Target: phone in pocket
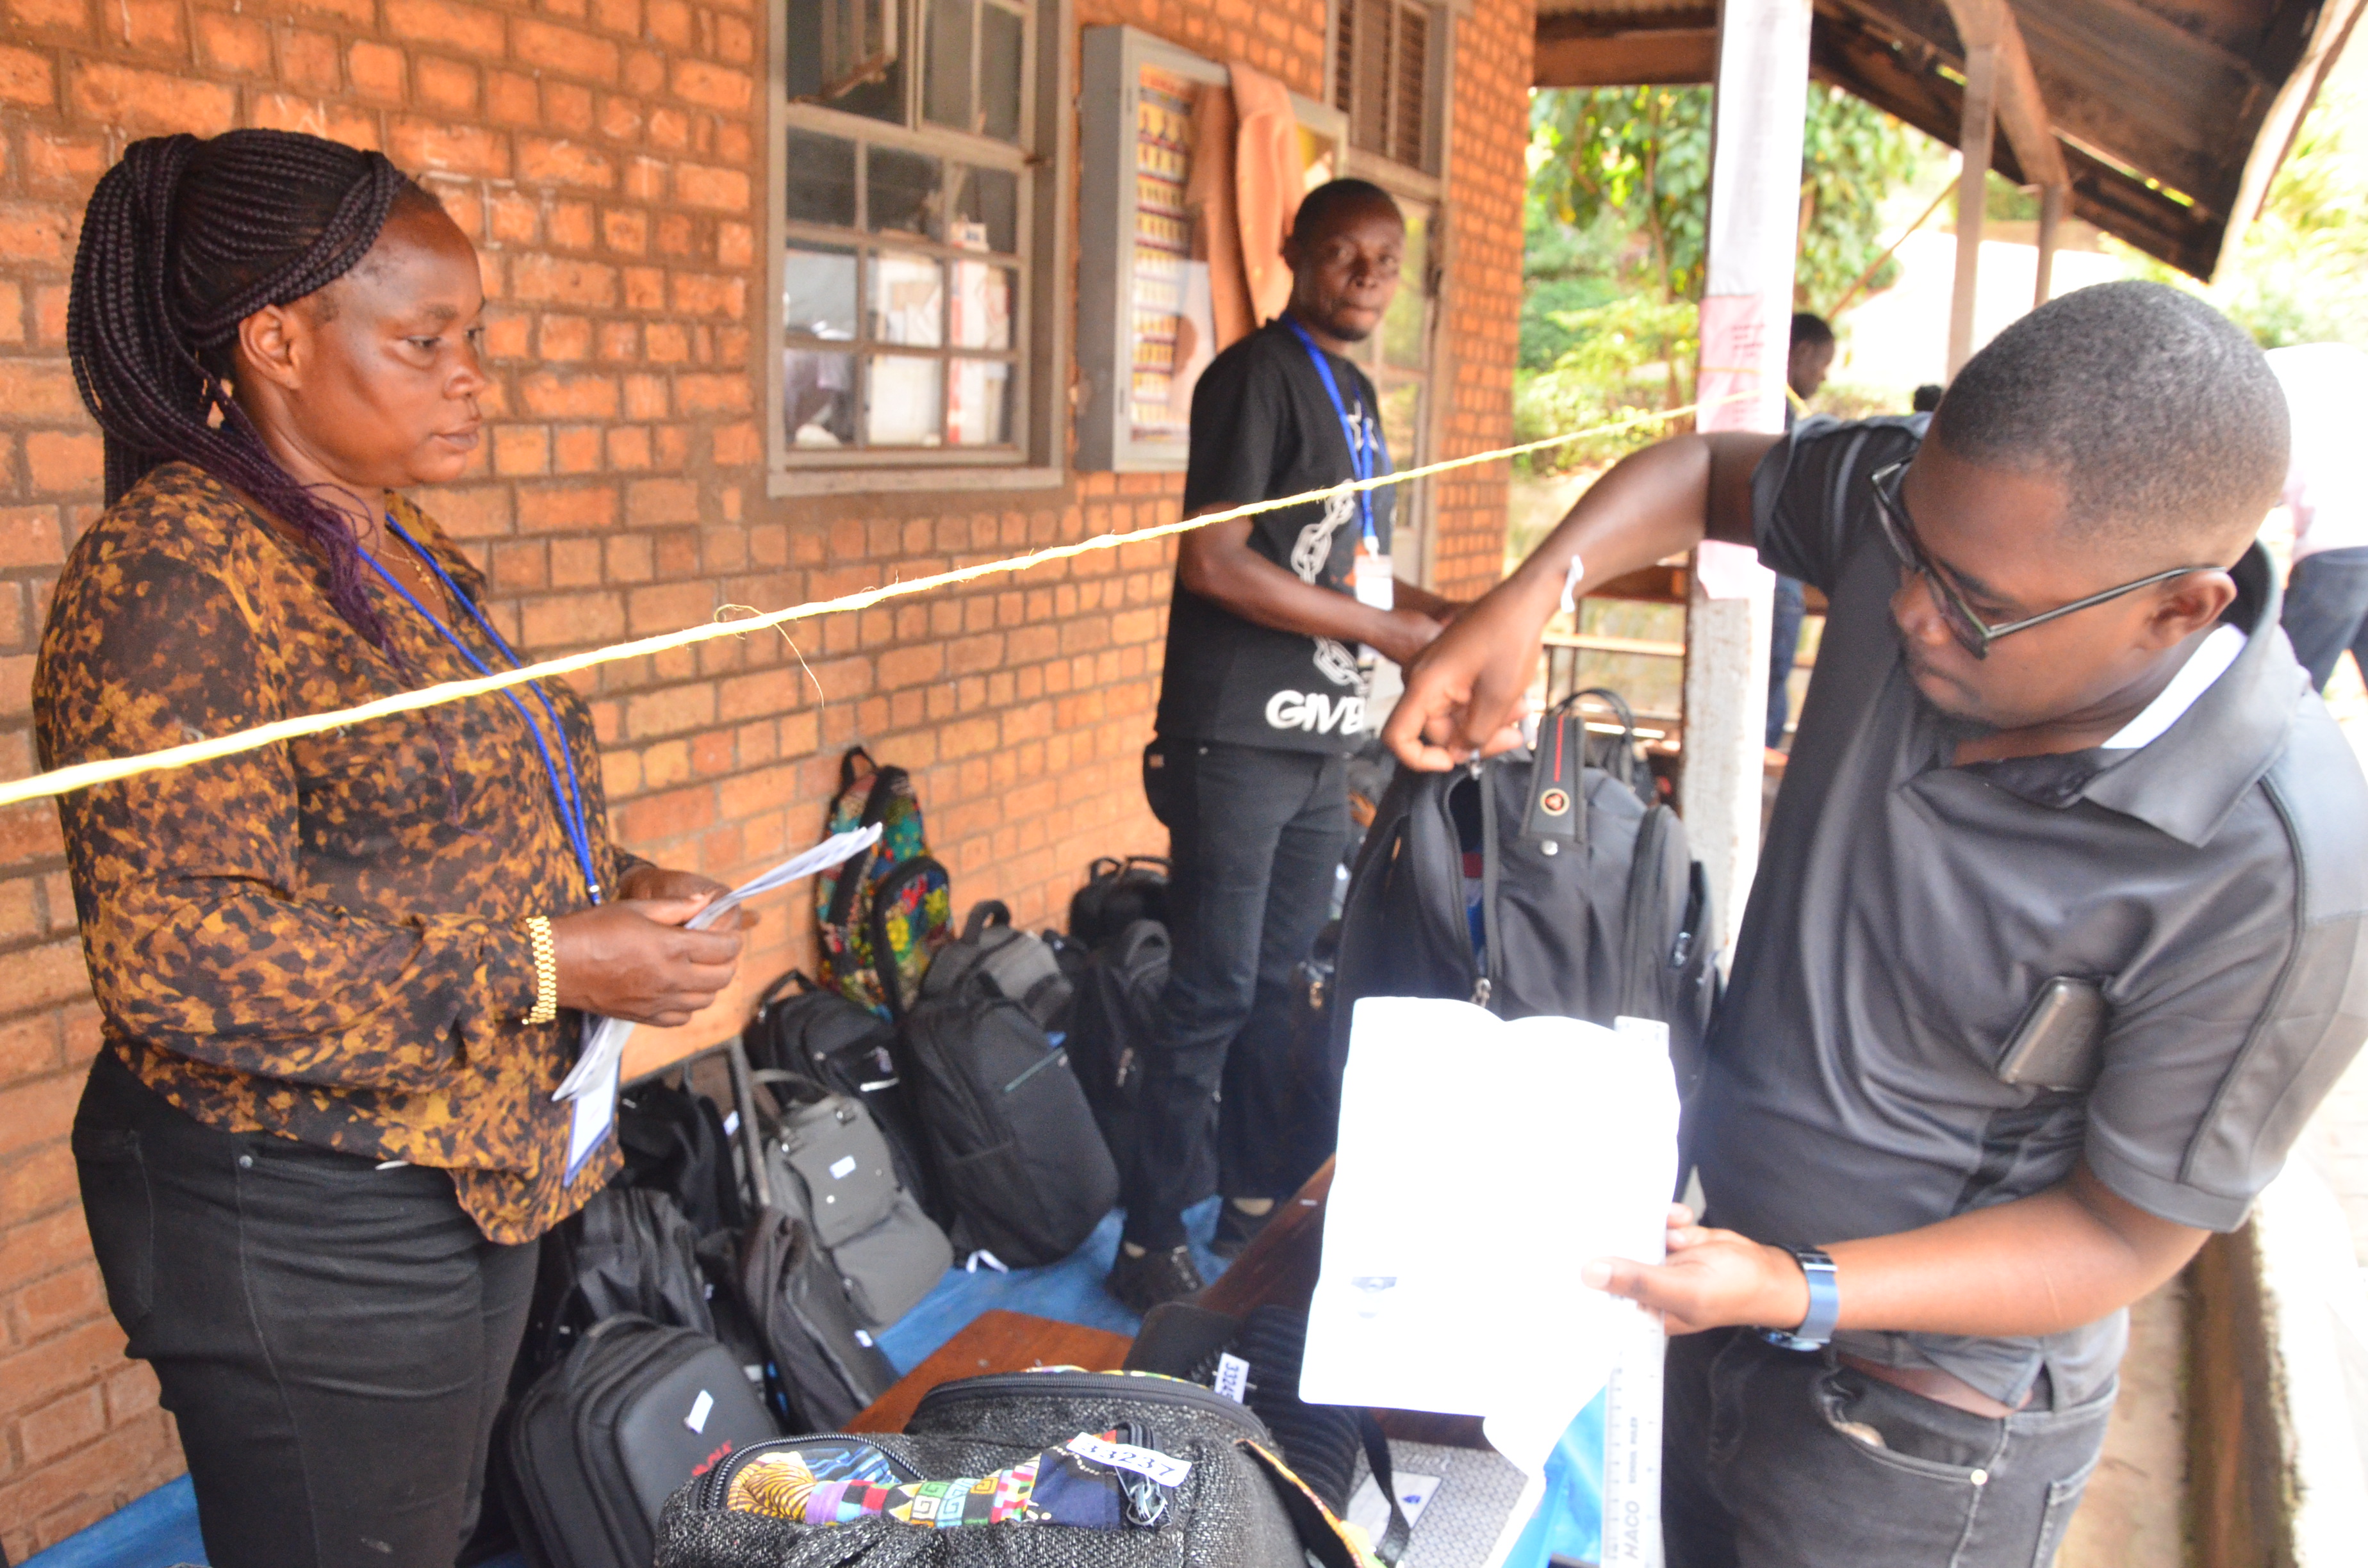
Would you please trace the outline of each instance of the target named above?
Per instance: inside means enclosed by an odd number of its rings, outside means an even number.
[[[2043,983],[2011,1033],[1996,1068],[1996,1076],[2004,1083],[2055,1090],[2084,1090],[2092,1085],[2100,1071],[2101,1046],[2109,1012],[2100,986],[2095,981],[2058,975]]]

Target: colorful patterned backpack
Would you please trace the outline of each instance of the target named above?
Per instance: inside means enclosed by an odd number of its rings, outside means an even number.
[[[817,879],[815,895],[820,935],[822,983],[893,1021],[918,994],[920,980],[935,952],[952,938],[950,883],[946,869],[927,853],[922,813],[909,774],[902,767],[879,766],[860,744],[841,757],[839,790],[831,806],[827,832],[834,834],[879,824],[883,831],[875,845]]]

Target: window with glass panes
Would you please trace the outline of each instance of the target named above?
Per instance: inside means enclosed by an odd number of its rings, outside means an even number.
[[[867,458],[1017,460],[1024,444],[1029,370],[1025,321],[1032,205],[1029,8],[995,0],[786,0],[779,168],[782,449],[789,466]]]

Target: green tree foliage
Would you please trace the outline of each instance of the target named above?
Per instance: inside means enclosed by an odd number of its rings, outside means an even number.
[[[1530,439],[1690,400],[1706,235],[1713,97],[1707,86],[1543,90],[1533,95],[1525,301],[1516,403],[1516,427]],[[1914,178],[1935,153],[1926,139],[1848,95],[1812,83],[1806,113],[1802,192],[1803,244],[1797,296],[1804,308],[1829,307],[1879,255],[1879,205],[1894,188]],[[1549,467],[1600,460],[1652,438],[1659,429],[1647,426],[1546,454]]]
[[[2248,228],[2212,293],[2224,309],[2267,347],[2333,340],[2368,347],[2368,135],[2362,135],[2362,105],[2346,92],[2324,91],[2305,119],[2294,146],[2271,186],[2260,218]]]
[[[1880,207],[1893,191],[1912,182],[1938,152],[1935,142],[1849,93],[1814,82],[1809,85],[1804,131],[1801,231],[1795,267],[1795,308],[1828,312],[1882,253]],[[1896,262],[1886,262],[1869,287],[1884,288],[1896,275]]]

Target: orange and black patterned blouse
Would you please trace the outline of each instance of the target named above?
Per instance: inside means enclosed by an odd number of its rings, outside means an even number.
[[[66,795],[60,807],[86,959],[103,1016],[104,1040],[145,1083],[201,1122],[449,1170],[464,1208],[495,1242],[529,1240],[578,1207],[615,1168],[614,1139],[569,1188],[564,1182],[569,1112],[549,1097],[570,1064],[577,1018],[529,1028],[535,974],[523,918],[576,911],[589,902],[544,766],[517,710],[499,694],[343,728],[179,770],[151,773]],[[364,640],[331,608],[322,565],[226,486],[189,465],[156,469],[77,541],[57,587],[35,674],[35,713],[44,767],[153,750],[474,673],[417,611],[372,580],[400,667]],[[610,843],[590,715],[575,693],[554,681],[546,689],[568,727],[598,867],[610,890],[633,863]],[[484,578],[430,520],[397,497],[394,515],[472,597]],[[505,662],[441,588],[427,603],[496,669]]]

